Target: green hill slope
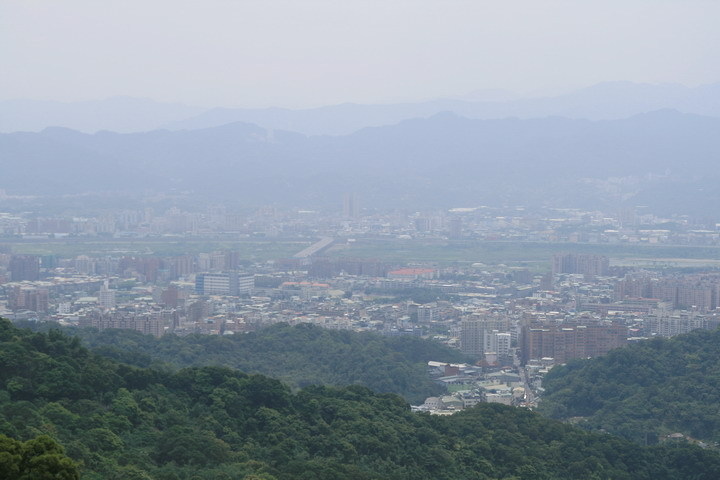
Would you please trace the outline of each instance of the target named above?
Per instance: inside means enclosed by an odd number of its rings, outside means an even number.
[[[8,322],[0,320],[0,433],[25,441],[45,433],[65,445],[67,455],[82,465],[83,479],[154,479],[159,480],[270,479],[429,479],[533,479],[715,479],[720,477],[720,457],[714,452],[688,446],[644,448],[612,436],[592,434],[529,412],[499,405],[482,405],[448,418],[411,413],[406,403],[394,394],[376,394],[363,387],[308,387],[295,394],[277,380],[219,367],[189,368],[173,373],[128,366],[86,351],[77,339],[55,332],[44,334],[17,329]]]
[[[553,368],[543,382],[546,392],[540,405],[540,411],[554,418],[586,417],[585,426],[621,435],[641,443],[653,443],[660,436],[676,432],[707,441],[720,442],[720,331],[698,331],[670,339],[657,338],[612,351],[605,356],[594,359],[570,362],[565,366]]]
[[[294,387],[302,387],[314,384],[341,386],[359,384],[381,393],[397,393],[414,403],[422,403],[426,397],[439,394],[442,390],[427,377],[427,364],[429,360],[460,362],[465,360],[461,353],[439,343],[414,337],[386,337],[371,333],[359,333],[347,331],[334,331],[307,324],[295,326],[278,324],[249,334],[226,336],[194,335],[183,337],[168,335],[159,339],[130,330],[107,330],[100,332],[93,329],[81,329],[70,333],[80,337],[86,345],[101,355],[137,366],[165,365],[175,369],[192,366],[225,366],[239,369],[245,372],[263,374],[277,378]]]

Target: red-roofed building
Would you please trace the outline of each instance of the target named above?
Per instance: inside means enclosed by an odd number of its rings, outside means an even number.
[[[404,268],[388,272],[388,278],[395,279],[402,279],[410,281],[414,280],[425,279],[432,279],[436,277],[437,273],[437,269],[421,268]]]

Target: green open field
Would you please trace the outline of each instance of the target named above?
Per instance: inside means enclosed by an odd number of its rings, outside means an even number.
[[[170,256],[204,253],[221,250],[241,251],[241,258],[254,261],[264,261],[290,257],[312,243],[308,241],[241,240],[237,241],[202,239],[169,240],[165,239],[141,240],[96,240],[64,239],[49,241],[26,241],[18,242],[6,241],[0,242],[0,247],[4,247],[17,254],[56,255],[64,257],[73,257],[79,255],[99,256],[104,255],[147,255]]]
[[[610,244],[547,243],[535,242],[491,241],[438,241],[416,240],[367,240],[359,239],[351,244],[334,246],[325,254],[332,256],[366,258],[371,258],[402,263],[413,262],[436,262],[440,264],[465,263],[474,263],[518,265],[536,269],[547,269],[552,255],[559,252],[589,253],[609,256],[612,265],[644,266],[651,267],[695,267],[699,268],[720,267],[720,247]]]
[[[561,252],[590,253],[609,256],[612,265],[658,268],[666,267],[683,268],[720,268],[720,247],[694,246],[555,243],[496,241],[451,241],[383,239],[358,239],[351,244],[338,243],[322,254],[333,257],[370,258],[396,263],[433,262],[442,265],[465,263],[505,264],[511,266],[522,266],[538,271],[548,270],[552,254]],[[256,239],[242,239],[238,240],[157,238],[136,240],[67,238],[54,240],[0,240],[0,250],[20,254],[57,255],[62,257],[116,255],[147,255],[170,256],[226,250],[241,251],[241,258],[251,261],[264,261],[290,257],[313,243],[313,240]]]

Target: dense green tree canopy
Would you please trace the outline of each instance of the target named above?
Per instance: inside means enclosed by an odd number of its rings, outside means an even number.
[[[669,339],[655,338],[612,351],[605,356],[588,360],[572,361],[566,365],[553,368],[543,383],[546,391],[540,406],[540,411],[552,417],[563,419],[581,416],[584,420],[583,425],[621,435],[640,443],[654,443],[664,435],[677,432],[700,440],[720,442],[720,330],[712,331],[697,330],[688,334]]]
[[[720,457],[716,452],[687,445],[645,448],[614,436],[589,433],[527,411],[495,404],[483,404],[448,418],[412,413],[404,400],[395,394],[375,393],[359,384],[347,387],[309,386],[294,393],[280,381],[259,375],[250,375],[225,367],[195,367],[173,372],[129,366],[87,351],[75,339],[56,332],[46,334],[17,329],[8,322],[0,320],[0,433],[27,442],[44,435],[64,445],[68,456],[80,464],[83,479],[194,480],[227,479],[293,480],[297,479],[496,480],[578,479],[653,480],[687,479],[714,480],[720,477]],[[0,456],[0,465],[13,465],[12,449],[9,457]]]
[[[410,402],[421,403],[427,397],[442,393],[440,388],[427,377],[427,364],[429,360],[460,362],[466,360],[460,353],[437,342],[409,336],[387,337],[372,333],[360,333],[348,331],[335,331],[307,324],[296,325],[278,324],[252,333],[228,336],[194,335],[182,337],[167,335],[159,339],[130,330],[107,330],[100,332],[94,329],[69,330],[71,334],[79,336],[87,346],[104,356],[137,366],[164,366],[175,369],[192,366],[221,365],[239,369],[245,372],[264,374],[281,380],[293,387],[302,387],[315,384],[334,385],[360,384],[378,392],[400,394]]]
[[[71,459],[64,455],[64,449],[50,437],[45,434],[24,442],[16,440],[0,434],[0,478],[7,480],[76,480],[80,478],[77,466]]]

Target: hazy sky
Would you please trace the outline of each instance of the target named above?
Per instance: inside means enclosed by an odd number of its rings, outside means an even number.
[[[307,106],[345,102],[382,103],[462,94],[477,89],[500,88],[523,92],[578,87],[609,80],[625,80],[654,83],[675,82],[693,85],[720,81],[720,0],[287,0],[0,0],[0,99],[25,98],[71,101],[129,95],[208,106]]]

